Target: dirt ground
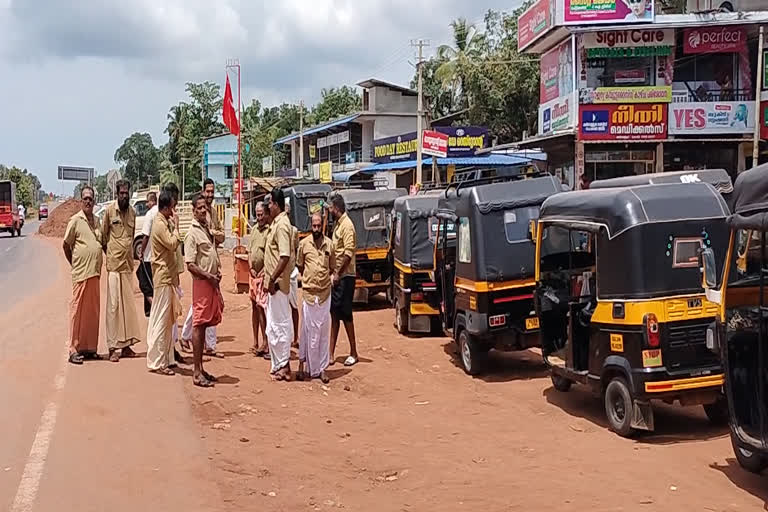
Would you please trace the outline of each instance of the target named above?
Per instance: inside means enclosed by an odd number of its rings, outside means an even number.
[[[339,364],[349,351],[345,335],[340,338],[336,365],[330,370],[331,384],[269,381],[269,363],[247,353],[252,341],[248,296],[232,294],[232,258],[224,257],[225,319],[218,332],[220,346],[227,359],[207,362],[207,370],[225,378],[212,390],[195,389],[188,378],[185,385],[206,444],[214,478],[230,510],[318,511],[339,509],[378,511],[529,510],[590,511],[679,510],[737,511],[765,509],[768,492],[765,479],[742,471],[735,462],[726,429],[711,427],[701,409],[660,405],[656,407],[656,432],[627,441],[607,430],[601,403],[584,388],[561,394],[553,389],[540,358],[533,352],[493,355],[487,376],[470,379],[458,366],[451,341],[443,336],[406,338],[394,332],[392,311],[379,302],[358,310],[355,317],[361,362],[351,370]]]

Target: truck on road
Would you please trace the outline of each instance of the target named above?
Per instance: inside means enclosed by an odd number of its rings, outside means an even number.
[[[10,232],[11,237],[17,236],[21,236],[21,231],[25,220],[18,214],[18,208],[16,198],[16,187],[14,182],[10,181],[0,181],[0,232]]]

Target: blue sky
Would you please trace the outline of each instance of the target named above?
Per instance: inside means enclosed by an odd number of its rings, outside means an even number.
[[[270,3],[253,0],[120,0],[64,2],[57,0],[0,0],[0,95],[4,100],[0,130],[0,163],[26,167],[39,176],[46,191],[71,192],[71,184],[60,184],[56,178],[58,164],[94,166],[100,174],[115,166],[113,152],[134,131],[149,132],[157,145],[164,143],[167,110],[185,97],[184,82],[210,80],[223,84],[226,59],[238,57],[243,67],[243,102],[255,97],[268,106],[283,101],[315,102],[321,88],[355,83],[371,76],[407,85],[413,73],[414,50],[408,44],[412,38],[428,38],[432,43],[428,56],[441,44],[450,42],[450,20],[461,16],[481,26],[484,13],[489,9],[512,11],[521,1],[481,0],[474,2],[455,0],[364,0],[284,0]]]

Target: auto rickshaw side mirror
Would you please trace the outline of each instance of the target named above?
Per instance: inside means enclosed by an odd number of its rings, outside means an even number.
[[[700,250],[700,265],[702,273],[702,287],[705,289],[714,289],[717,285],[716,265],[714,251],[710,247]]]

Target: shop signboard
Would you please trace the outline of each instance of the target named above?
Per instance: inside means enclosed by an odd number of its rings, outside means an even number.
[[[719,26],[685,29],[683,38],[684,48],[684,54],[717,53],[735,53],[740,52],[746,49],[747,39],[747,33],[745,28],[741,26],[725,26],[719,25]]]
[[[547,32],[554,24],[554,17],[555,11],[554,0],[538,0],[533,3],[529,9],[522,13],[518,19],[518,51],[522,51]]]
[[[587,53],[587,58],[620,58],[658,56],[670,56],[675,42],[674,29],[628,29],[624,30],[610,30],[583,34],[583,43]]]
[[[323,183],[330,183],[332,180],[332,162],[328,161],[329,162],[323,162],[319,164],[319,168],[320,180]]]
[[[463,127],[435,127],[434,131],[444,134],[448,136],[448,156],[453,157],[469,156],[474,155],[475,151],[489,145],[489,136],[487,127],[471,126]],[[374,140],[374,154],[373,161],[377,163],[384,163],[411,160],[416,159],[417,145],[417,135],[415,131],[397,136]]]
[[[572,24],[583,25],[609,23],[649,23],[654,22],[654,0],[641,0],[637,1],[623,0],[562,0],[564,5],[564,24]]]
[[[272,174],[273,170],[273,158],[272,156],[262,157],[262,172],[265,174]]]
[[[349,140],[349,131],[345,131],[339,133],[320,138],[317,139],[317,148],[324,148],[330,146],[348,142]]]
[[[764,51],[763,56],[763,68],[762,72],[763,76],[763,82],[762,89],[766,90],[767,88],[768,90],[768,51]]]
[[[609,87],[587,88],[580,89],[579,94],[579,102],[582,104],[605,104],[628,103],[668,103],[672,101],[672,86],[642,86],[630,87]]]
[[[428,130],[424,130],[422,133],[422,153],[426,155],[442,158],[447,157],[448,147],[448,135],[436,131]]]
[[[754,102],[707,102],[705,103],[674,103],[670,105],[669,133],[677,135],[737,134],[748,133],[753,133],[755,126]]]
[[[571,128],[574,126],[574,112],[572,106],[572,99],[569,95],[540,105],[539,110],[539,135],[546,135],[550,133]]]
[[[374,148],[374,162],[381,163],[409,160],[414,159],[417,149],[417,136],[416,132],[412,132],[405,134],[376,140],[373,142]]]
[[[763,101],[760,108],[761,112],[760,138],[764,140],[768,140],[768,102]]]
[[[572,40],[569,39],[541,56],[540,65],[540,103],[547,103],[572,92],[574,87],[573,83],[574,79],[573,58]]]
[[[651,140],[666,139],[668,130],[667,119],[668,109],[666,104],[656,103],[658,104],[622,104],[600,105],[581,105],[579,111],[579,139],[584,140]]]

